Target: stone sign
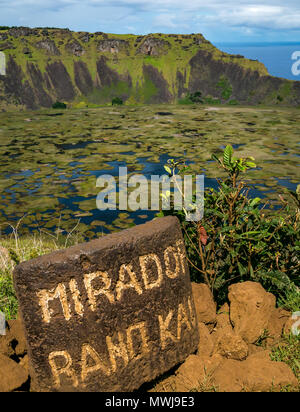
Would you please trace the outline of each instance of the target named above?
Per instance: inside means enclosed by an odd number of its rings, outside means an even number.
[[[178,219],[174,217],[164,217],[130,229],[25,262],[17,266],[14,273],[14,283],[20,307],[20,314],[24,323],[29,355],[33,390],[40,391],[131,391],[152,380],[182,361],[197,349],[199,339],[194,305],[184,244]]]

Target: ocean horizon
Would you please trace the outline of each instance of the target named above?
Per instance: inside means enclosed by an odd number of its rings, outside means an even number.
[[[300,74],[296,76],[292,73],[292,66],[297,61],[292,59],[293,52],[299,51],[299,56],[300,56],[300,42],[266,42],[240,43],[218,42],[212,43],[221,50],[231,54],[240,54],[247,58],[255,60],[257,59],[265,65],[270,75],[296,81],[300,81]],[[298,67],[300,70],[300,63]]]

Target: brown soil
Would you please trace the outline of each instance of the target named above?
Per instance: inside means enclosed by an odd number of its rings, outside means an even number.
[[[200,335],[200,340],[197,352],[189,357],[169,376],[160,380],[150,391],[223,391],[227,392],[254,391],[268,391],[279,390],[287,386],[298,389],[298,382],[292,371],[286,363],[271,361],[270,356],[270,349],[280,342],[283,333],[287,333],[291,325],[291,314],[275,307],[275,297],[263,289],[260,284],[252,282],[245,282],[232,285],[229,289],[229,304],[225,304],[216,314],[216,307],[208,287],[203,284],[192,284]],[[30,391],[30,381],[28,359],[24,334],[21,320],[9,320],[7,324],[6,336],[0,336],[0,392],[19,391]],[[262,346],[257,343],[266,330],[268,330],[268,335]]]

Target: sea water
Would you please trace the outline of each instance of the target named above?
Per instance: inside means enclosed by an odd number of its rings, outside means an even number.
[[[292,42],[288,43],[215,43],[214,45],[223,51],[232,54],[240,54],[249,59],[258,60],[263,63],[264,63],[269,73],[273,76],[284,78],[292,80],[300,81],[300,73],[297,75],[293,74],[292,70],[293,64],[300,60],[300,42]],[[293,54],[298,51],[299,53],[297,59],[292,59]],[[300,62],[298,65],[298,69],[300,69]]]

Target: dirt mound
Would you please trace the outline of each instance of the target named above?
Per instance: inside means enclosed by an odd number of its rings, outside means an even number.
[[[192,284],[198,322],[200,339],[197,353],[189,356],[185,362],[178,368],[175,374],[164,379],[157,384],[153,391],[222,391],[226,392],[257,391],[276,391],[289,388],[299,388],[298,382],[292,370],[286,363],[272,361],[270,357],[270,349],[279,344],[284,333],[291,333],[291,314],[283,309],[275,307],[276,301],[275,296],[265,291],[260,284],[253,282],[245,282],[232,285],[229,289],[228,297],[230,304],[223,305],[216,315],[216,307],[209,290],[205,284]]]
[[[276,300],[275,296],[270,293],[267,293],[259,283],[256,283],[247,281],[247,282],[231,285],[229,288],[229,293],[228,297],[230,302],[230,318],[232,325],[233,323],[235,333],[239,334],[247,343],[255,343],[263,333],[264,331],[268,329],[269,320],[275,309]]]
[[[288,387],[293,388],[298,388],[298,381],[289,366],[283,362],[272,361],[270,357],[270,349],[279,343],[283,334],[290,332],[291,324],[291,313],[275,307],[275,297],[263,289],[260,284],[252,282],[245,282],[230,286],[229,292],[229,304],[223,305],[216,314],[216,306],[208,287],[203,284],[192,284],[199,329],[200,340],[197,353],[189,356],[172,375],[160,381],[151,391],[175,391],[179,392],[192,391],[273,391]],[[6,336],[0,336],[0,391],[30,391],[30,381],[25,339],[22,325],[20,320],[11,320],[7,322]]]
[[[26,343],[22,324],[20,320],[8,320],[6,327],[6,335],[0,337],[0,392],[21,391],[25,391],[29,390],[30,384]]]

